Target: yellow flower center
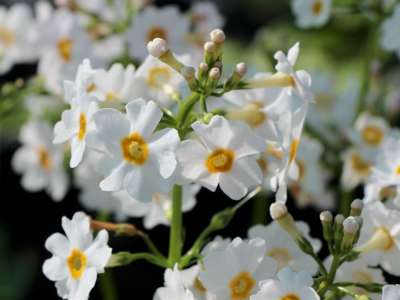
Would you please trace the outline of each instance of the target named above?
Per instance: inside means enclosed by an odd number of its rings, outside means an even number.
[[[364,128],[361,133],[362,139],[368,144],[372,146],[376,146],[380,144],[382,141],[384,137],[384,132],[379,128],[375,126],[368,126]]]
[[[289,163],[293,162],[295,159],[297,155],[299,145],[300,141],[299,139],[293,139],[293,140],[290,146],[289,155]]]
[[[379,195],[381,200],[384,201],[395,198],[397,195],[397,190],[395,186],[388,186],[384,187],[380,190]]]
[[[205,293],[207,290],[199,279],[200,278],[196,278],[194,282],[194,287],[201,293]]]
[[[65,38],[63,38],[58,41],[57,46],[59,54],[64,61],[64,62],[68,62],[71,60],[73,43],[71,39],[67,37]]]
[[[16,39],[14,33],[5,27],[0,27],[0,44],[5,45],[3,46],[8,47],[14,44]]]
[[[145,163],[148,157],[149,153],[148,145],[144,139],[143,139],[139,133],[135,132],[128,136],[124,137],[121,142],[121,146],[124,159],[131,163],[138,165],[141,165]]]
[[[263,106],[262,102],[258,101],[253,101],[255,102],[250,103],[239,109],[233,110],[228,113],[227,117],[234,120],[238,120],[243,121],[249,124],[249,126],[253,127],[254,128],[258,127],[264,123],[267,118],[267,115],[261,110]]]
[[[369,173],[371,166],[371,164],[365,161],[361,156],[357,154],[353,154],[351,157],[351,161],[352,167],[355,171],[364,176],[367,176]]]
[[[296,296],[298,295],[293,294],[289,294],[284,296],[279,300],[301,300],[300,297]]]
[[[233,151],[229,149],[217,149],[209,155],[205,163],[207,168],[210,173],[225,172],[229,171],[232,167],[235,155]]]
[[[79,119],[79,125],[78,138],[79,140],[83,140],[85,137],[87,129],[87,119],[84,113],[81,113]]]
[[[50,169],[52,164],[51,161],[50,155],[48,151],[44,148],[40,148],[38,151],[39,161],[40,165],[44,170],[48,170]]]
[[[272,156],[278,160],[282,160],[283,158],[283,151],[278,148],[272,145],[268,145],[268,146],[265,152],[267,154]]]
[[[273,258],[274,259],[278,262],[278,268],[281,269],[284,267],[286,267],[289,263],[291,261],[292,257],[288,250],[284,248],[274,248],[267,251],[266,255]]]
[[[300,160],[298,160],[296,161],[298,166],[299,172],[299,180],[301,180],[305,177],[306,171],[306,166],[304,162],[305,161]]]
[[[79,280],[85,271],[87,264],[87,258],[85,254],[81,251],[76,249],[73,249],[70,255],[67,259],[67,265],[70,273],[73,279],[78,280]]]
[[[171,78],[171,71],[167,68],[169,67],[154,67],[149,70],[147,78],[147,82],[150,87],[157,89],[163,88],[163,87]]]
[[[397,176],[398,174],[400,177],[400,164],[399,167],[398,165],[395,172]]]
[[[268,163],[267,159],[263,158],[259,158],[257,161],[258,164],[264,175],[267,174],[268,170]]]
[[[88,93],[94,92],[97,88],[96,84],[92,82],[93,83],[91,83],[87,86],[86,91]]]
[[[314,15],[319,15],[321,13],[323,5],[322,2],[323,1],[317,0],[313,2],[312,7],[312,11]]]
[[[147,42],[149,42],[156,38],[161,38],[167,41],[168,41],[167,34],[167,32],[163,27],[159,26],[154,26],[150,28],[147,34]]]
[[[231,294],[231,299],[236,300],[242,300],[246,299],[250,296],[252,291],[256,284],[256,282],[248,272],[241,272],[235,276],[229,283],[229,286]]]
[[[363,245],[359,247],[359,251],[362,252],[383,251],[387,252],[392,250],[395,246],[395,242],[389,230],[385,227],[382,226],[376,229],[376,230],[369,240]]]
[[[106,101],[115,101],[119,99],[119,95],[116,93],[112,91],[108,91],[105,96],[106,97]]]

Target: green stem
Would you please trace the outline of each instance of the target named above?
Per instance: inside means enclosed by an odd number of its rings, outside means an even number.
[[[206,101],[206,97],[205,95],[201,95],[200,97],[200,101],[203,113],[207,113],[208,112],[207,107]]]
[[[193,107],[199,99],[200,95],[197,93],[192,93],[181,105],[176,118],[177,122],[178,129],[180,130],[184,129],[184,127],[188,118]]]
[[[172,213],[170,233],[169,248],[169,253],[168,262],[170,266],[172,266],[179,261],[181,257],[182,243],[182,187],[178,185],[175,185],[172,192],[173,196]]]
[[[168,264],[167,260],[150,253],[144,253],[146,252],[141,253],[119,252],[114,254],[113,255],[109,262],[107,266],[107,268],[111,268],[123,266],[130,264],[135,261],[140,260],[144,260],[152,264],[159,266],[163,268],[167,268]]]
[[[118,299],[118,295],[117,290],[115,287],[115,281],[111,270],[107,270],[107,272],[99,276],[99,280],[100,288],[103,300],[116,300]]]
[[[267,224],[268,219],[269,215],[268,213],[268,209],[270,202],[270,200],[265,193],[261,193],[257,195],[253,201],[252,214],[252,223],[253,225],[258,224]]]
[[[333,282],[335,278],[337,269],[340,265],[340,258],[337,256],[333,256],[333,259],[330,270],[327,277],[328,285],[328,286],[332,285]]]
[[[143,232],[140,232],[138,235],[142,238],[148,247],[151,252],[156,255],[160,257],[165,259],[165,257],[159,250],[147,234]]]
[[[340,192],[340,202],[339,212],[345,216],[348,216],[350,209],[352,197],[352,195],[351,191],[347,191],[342,189]]]

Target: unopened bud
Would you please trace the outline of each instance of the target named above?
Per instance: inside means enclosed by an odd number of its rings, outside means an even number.
[[[140,232],[134,225],[130,224],[117,224],[106,222],[99,221],[95,220],[91,220],[90,223],[91,229],[97,231],[104,230],[102,229],[109,231],[109,232],[113,232],[118,235],[124,235],[133,236],[139,234],[140,234]]]
[[[324,211],[320,213],[320,218],[323,230],[323,235],[324,239],[329,243],[327,244],[331,244],[333,240],[333,223],[332,225],[333,218],[332,214],[328,211]]]
[[[302,243],[304,239],[304,238],[298,228],[292,215],[289,213],[285,204],[281,202],[276,202],[270,205],[270,214],[273,220],[277,221],[277,222],[294,240],[297,244]]]
[[[214,67],[210,70],[209,74],[209,78],[214,81],[218,81],[219,80],[221,75],[220,70],[219,68],[215,67]]]
[[[204,51],[207,53],[211,54],[215,53],[216,49],[216,46],[214,42],[211,42],[209,41],[204,44]]]
[[[353,216],[360,216],[362,212],[363,207],[363,203],[362,200],[358,199],[355,199],[351,204],[351,208],[350,215]]]
[[[242,62],[241,62],[237,64],[235,68],[235,74],[236,72],[239,76],[243,77],[246,73],[247,71],[247,67],[246,63]]]
[[[273,220],[277,220],[281,218],[286,216],[288,213],[288,211],[286,205],[280,202],[274,202],[276,203],[272,203],[270,207],[270,214]]]
[[[217,49],[218,49],[217,45],[213,42],[212,42],[209,41],[204,44],[204,59],[205,63],[209,66],[213,66],[218,57],[218,53]]]
[[[344,231],[342,243],[341,250],[344,253],[348,252],[353,247],[357,234],[359,228],[359,224],[357,220],[353,217],[349,217],[344,220],[343,225],[343,233]]]
[[[215,29],[210,32],[210,37],[211,41],[217,44],[221,44],[224,43],[226,37],[224,31],[220,29]]]
[[[202,81],[207,78],[209,69],[208,65],[205,63],[203,62],[199,64],[198,71],[198,78],[201,82]]]
[[[335,252],[339,253],[340,252],[341,244],[343,237],[343,228],[344,216],[340,214],[337,214],[334,221],[334,248]]]
[[[159,58],[166,53],[169,49],[167,43],[164,39],[160,38],[156,38],[151,41],[149,41],[147,45],[147,49],[150,55],[155,56],[153,57]]]

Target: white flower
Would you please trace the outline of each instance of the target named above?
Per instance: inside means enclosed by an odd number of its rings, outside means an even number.
[[[174,269],[167,269],[164,274],[165,287],[158,288],[154,296],[153,300],[195,300],[195,299],[191,291],[184,286],[184,284],[181,273],[178,269],[178,265],[175,265]]]
[[[171,181],[166,180],[172,176],[177,166],[175,152],[180,140],[176,130],[168,128],[154,132],[162,116],[162,112],[153,101],[146,102],[142,99],[137,99],[126,104],[126,115],[117,110],[110,108],[100,110],[94,116],[97,132],[98,140],[102,142],[107,152],[104,164],[107,174],[106,178],[100,183],[100,188],[105,191],[113,191],[126,190],[130,196],[137,200],[146,202],[151,201],[153,193],[168,193],[171,188]]]
[[[178,159],[182,168],[182,175],[188,179],[194,181],[210,190],[215,191],[218,185],[230,198],[237,200],[245,196],[250,188],[262,183],[262,173],[260,168],[257,163],[257,156],[264,148],[264,144],[262,140],[253,134],[248,126],[241,122],[229,121],[220,116],[214,116],[208,124],[204,124],[199,121],[191,125],[196,135],[200,140],[190,139],[184,141],[181,145],[177,152]]]
[[[216,297],[205,288],[198,277],[201,271],[202,267],[199,263],[187,269],[181,271],[181,274],[184,285],[191,291],[194,296],[195,300],[216,300]]]
[[[180,86],[184,81],[183,77],[176,71],[153,56],[149,55],[136,71],[134,83],[135,87],[132,91],[132,97],[140,97],[154,99],[161,105],[164,107],[170,106],[175,95],[178,91]],[[189,57],[183,57],[187,59]]]
[[[350,148],[345,151],[343,155],[344,164],[342,173],[341,178],[341,184],[344,188],[349,190],[354,188],[361,183],[365,182],[370,174],[373,163],[374,161],[372,156],[371,158],[371,153],[361,148]]]
[[[36,57],[37,53],[35,50],[35,24],[29,6],[19,3],[11,6],[8,10],[4,7],[0,7],[0,75],[6,72],[11,68],[14,63],[29,62],[33,61]]]
[[[265,255],[271,257],[277,261],[279,265],[279,269],[289,266],[295,271],[308,270],[311,274],[315,274],[318,270],[318,266],[312,258],[300,250],[298,246],[286,231],[276,222],[273,222],[266,226],[260,225],[256,225],[249,229],[248,236],[250,239],[257,238],[263,239],[266,243],[266,248]],[[296,226],[311,243],[316,253],[321,249],[321,242],[317,239],[312,239],[309,233],[310,230],[307,224],[303,222],[296,222]]]
[[[68,186],[68,179],[63,168],[63,162],[64,154],[62,148],[52,144],[53,135],[50,126],[46,123],[32,121],[24,125],[20,133],[20,139],[22,146],[15,153],[12,159],[12,166],[15,171],[23,175],[21,183],[26,190],[34,192],[44,189],[56,201],[60,201],[66,194]]]
[[[312,277],[307,272],[303,271],[298,273],[294,272],[288,267],[278,272],[278,280],[272,279],[264,281],[261,286],[259,292],[255,295],[250,297],[251,300],[284,300],[288,299],[305,300],[319,300],[320,298],[316,292],[312,287],[313,281]]]
[[[331,13],[331,0],[292,0],[291,3],[293,13],[295,14],[297,27],[298,26],[302,28],[321,27],[327,23],[330,17]]]
[[[144,227],[147,229],[151,229],[160,224],[169,226],[172,209],[172,192],[165,194],[153,194],[152,201],[148,203],[144,203],[131,198],[126,198],[123,202],[123,212],[129,216],[136,217],[144,217]],[[196,195],[200,188],[198,185],[192,184],[190,185],[183,185],[182,190],[182,212],[188,212],[196,205]]]
[[[383,291],[382,300],[396,300],[400,299],[400,285],[387,285],[383,287]]]
[[[357,250],[362,252],[362,258],[365,258],[369,265],[381,265],[384,270],[391,274],[398,276],[400,275],[400,260],[398,259],[400,254],[400,212],[395,210],[388,210],[381,202],[375,202],[365,206],[363,210],[362,216],[364,220],[358,245]]]
[[[400,38],[399,34],[400,22],[400,4],[397,4],[394,9],[393,15],[383,21],[382,25],[382,29],[383,33],[382,34],[381,45],[386,51],[396,52],[398,57],[400,58]]]
[[[351,282],[363,284],[380,283],[386,283],[382,272],[380,269],[372,268],[368,267],[366,261],[362,259],[358,259],[351,262],[346,262],[339,267],[336,274],[335,281],[338,282]],[[374,300],[380,300],[380,295],[376,294],[372,294],[365,290],[361,288],[349,287],[350,290],[355,293],[361,295],[366,295]],[[351,297],[347,297],[346,300],[354,299]]]
[[[364,189],[364,197],[363,202],[368,203],[374,202],[376,201],[384,203],[385,206],[390,209],[395,209],[400,210],[400,186],[389,185],[383,182],[377,181],[376,182],[372,181],[365,184]]]
[[[152,6],[147,6],[142,12],[135,16],[131,26],[127,33],[127,39],[130,43],[130,47],[131,55],[140,59],[144,60],[147,55],[146,44],[156,38],[161,38],[167,41],[169,45],[173,45],[174,52],[181,53],[187,50],[187,45],[185,41],[186,36],[189,30],[189,20],[181,14],[176,6],[166,6],[159,8]]]
[[[62,113],[61,120],[55,124],[54,131],[54,138],[53,142],[57,144],[67,142],[65,141],[70,141],[71,147],[71,152],[70,167],[75,168],[81,161],[91,134],[93,134],[95,127],[93,116],[98,109],[97,102],[96,104],[91,97],[88,96],[82,97],[78,101],[71,103],[71,109],[67,110]]]
[[[205,288],[215,295],[217,300],[225,300],[229,299],[236,300],[245,300],[249,298],[252,293],[258,289],[258,283],[262,280],[271,278],[275,275],[277,264],[273,259],[265,255],[266,246],[264,241],[260,239],[255,239],[245,242],[239,238],[235,238],[226,248],[213,250],[209,251],[204,258],[204,268],[199,276],[201,282]]]
[[[71,80],[75,74],[76,68],[85,57],[90,57],[93,50],[92,43],[88,34],[80,25],[75,15],[63,10],[56,10],[49,19],[38,27],[41,32],[40,36],[42,39],[41,43],[43,46],[42,54],[38,68],[38,72],[44,79],[46,88],[57,94],[61,94],[63,79]]]
[[[56,281],[57,292],[60,298],[71,300],[83,300],[87,299],[91,290],[94,286],[97,278],[97,273],[103,273],[106,265],[111,256],[112,250],[107,246],[108,240],[108,233],[104,230],[100,231],[94,240],[90,227],[90,221],[88,216],[81,212],[74,214],[72,221],[65,217],[62,220],[62,226],[65,232],[66,236],[59,233],[55,233],[48,238],[45,244],[46,249],[54,255],[43,264],[43,272],[49,280]]]
[[[224,17],[219,13],[218,8],[214,2],[209,1],[207,2],[196,2],[191,6],[190,10],[190,14],[191,20],[194,25],[194,32],[200,32],[206,34],[213,30],[217,28],[222,28],[225,22]]]

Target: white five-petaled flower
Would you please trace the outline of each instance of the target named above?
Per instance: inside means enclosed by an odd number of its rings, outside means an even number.
[[[295,14],[297,27],[298,26],[302,28],[321,27],[325,25],[329,20],[331,13],[331,0],[292,0],[291,3],[293,13]]]
[[[258,283],[266,279],[272,278],[276,274],[277,264],[275,260],[265,255],[266,246],[265,241],[257,238],[246,242],[239,238],[235,238],[228,246],[208,251],[204,258],[204,267],[199,276],[200,281],[206,289],[215,295],[217,300],[247,300],[258,288]]]
[[[189,31],[190,24],[188,19],[180,13],[177,7],[172,5],[159,8],[152,6],[148,6],[139,14],[135,17],[130,28],[127,33],[127,37],[131,44],[131,55],[140,59],[144,60],[148,53],[147,54],[146,44],[156,38],[161,38],[165,40],[174,47],[174,52],[181,53],[188,49],[188,45],[185,41],[186,36]]]
[[[63,163],[64,153],[61,147],[52,144],[53,135],[51,128],[47,123],[32,121],[24,125],[20,133],[20,138],[22,145],[15,153],[12,159],[12,165],[14,170],[23,175],[21,182],[22,186],[27,190],[33,192],[45,189],[48,194],[56,201],[60,201],[66,194],[68,186],[68,178],[63,168]]]
[[[382,35],[381,44],[384,49],[388,51],[396,52],[397,55],[400,59],[400,37],[399,33],[400,23],[400,4],[397,4],[394,9],[393,15],[383,21],[382,25],[382,29],[383,33]]]
[[[165,286],[157,289],[157,290],[152,300],[195,300],[195,299],[192,293],[189,289],[185,287],[181,272],[179,271],[177,263],[173,269],[167,269],[164,274],[164,282]]]
[[[176,130],[168,128],[154,132],[162,116],[162,112],[153,101],[146,101],[142,99],[137,99],[126,104],[126,115],[113,108],[102,109],[94,115],[97,133],[97,140],[102,143],[107,153],[104,162],[107,176],[100,184],[100,188],[105,191],[114,191],[125,190],[136,200],[147,202],[151,201],[153,193],[166,193],[170,191],[173,182],[167,179],[172,176],[177,166],[175,152],[180,140]]]
[[[70,167],[75,168],[81,161],[87,145],[87,143],[95,129],[95,124],[93,118],[94,113],[98,110],[97,102],[93,101],[93,98],[88,95],[86,95],[71,103],[71,109],[64,111],[62,114],[61,120],[57,122],[54,128],[54,134],[55,136],[53,142],[57,144],[69,141],[71,142],[71,152]]]
[[[250,297],[250,300],[265,300],[263,299],[274,300],[319,300],[320,298],[316,291],[312,288],[313,280],[309,273],[302,271],[297,273],[293,271],[288,267],[278,272],[278,280],[272,279],[264,281],[261,285],[260,290],[256,295]]]
[[[182,168],[182,175],[186,178],[195,182],[215,192],[218,185],[230,198],[237,200],[245,196],[250,188],[262,183],[262,173],[257,161],[257,156],[264,150],[265,144],[262,139],[253,134],[248,126],[244,123],[236,121],[229,121],[220,116],[214,116],[208,124],[197,122],[192,125],[193,130],[200,140],[190,139],[184,141],[176,152]]]
[[[389,210],[381,202],[374,202],[365,206],[362,213],[363,220],[364,220],[358,245],[360,245],[355,249],[362,253],[362,258],[365,258],[369,264],[374,266],[379,264],[385,271],[396,276],[400,275],[400,260],[398,259],[400,254],[400,212],[396,210]]]
[[[273,222],[266,226],[256,225],[248,230],[248,235],[249,239],[260,238],[266,241],[266,248],[265,255],[277,260],[279,269],[289,266],[295,271],[308,270],[311,274],[315,274],[318,270],[318,266],[312,258],[300,250],[294,241],[286,231],[276,222]],[[321,243],[319,240],[311,238],[309,232],[310,230],[307,224],[303,222],[296,222],[297,227],[307,239],[311,242],[315,252],[318,253],[321,248]]]
[[[400,285],[386,285],[383,287],[383,291],[382,300],[396,300],[400,299]]]
[[[43,266],[43,272],[48,279],[56,282],[57,293],[61,298],[71,300],[83,300],[87,299],[91,290],[94,286],[97,278],[97,273],[103,273],[106,265],[111,256],[112,250],[108,245],[108,233],[104,230],[100,231],[94,240],[90,227],[90,220],[88,216],[81,212],[75,214],[71,220],[63,216],[62,225],[66,235],[55,233],[48,238],[45,244],[46,249],[54,255],[50,259],[46,260]]]

